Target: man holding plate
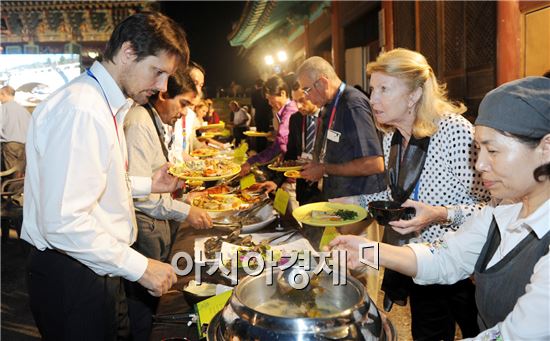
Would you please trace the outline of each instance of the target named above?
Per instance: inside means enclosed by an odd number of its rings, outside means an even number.
[[[383,154],[367,97],[358,90],[347,85],[339,79],[332,66],[325,60],[319,57],[312,57],[303,62],[297,72],[298,78],[307,99],[319,107],[324,106],[321,125],[318,132],[313,155],[313,162],[305,165],[302,175],[306,180],[315,181],[323,180],[322,192],[327,199],[358,194],[363,192],[374,193],[384,189],[384,169]]]
[[[294,83],[292,90],[292,96],[301,115],[294,115],[290,118],[289,129],[289,135],[285,160],[295,160],[299,159],[312,160],[316,136],[317,128],[321,122],[320,117],[320,109],[307,98],[298,81]],[[322,193],[318,190],[318,181],[307,181],[301,178],[300,171],[288,171],[297,173],[300,177],[296,179],[296,199],[300,205],[304,205],[313,202],[323,201]],[[285,172],[285,176],[289,175]]]
[[[172,125],[181,117],[182,113],[197,95],[196,87],[188,72],[179,71],[168,79],[167,91],[154,94],[147,104],[135,107],[130,110],[124,122],[124,130],[127,141],[129,164],[129,174],[137,176],[150,176],[155,170],[168,161],[168,150],[164,140],[164,125]],[[207,228],[212,226],[211,219],[205,211],[173,199],[169,193],[153,193],[144,198],[135,199],[136,215],[139,232],[134,247],[148,257],[159,260],[166,261],[172,240],[169,219],[180,223],[186,221],[194,228]]]

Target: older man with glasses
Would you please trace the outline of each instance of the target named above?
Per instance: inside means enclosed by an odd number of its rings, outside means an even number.
[[[313,156],[313,162],[308,163],[304,168],[302,175],[306,180],[313,181],[323,180],[322,191],[325,197],[329,199],[360,192],[374,193],[384,188],[384,179],[382,173],[384,169],[383,154],[368,99],[363,93],[341,81],[330,64],[325,60],[319,57],[310,57],[298,69],[297,74],[303,92],[312,103],[322,108],[322,123],[318,130]]]

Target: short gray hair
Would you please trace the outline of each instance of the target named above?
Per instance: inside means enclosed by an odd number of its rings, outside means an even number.
[[[314,56],[305,60],[299,67],[297,71],[298,76],[305,75],[311,79],[311,80],[315,80],[322,76],[324,76],[332,82],[341,82],[334,69],[330,63],[324,59],[318,56]]]

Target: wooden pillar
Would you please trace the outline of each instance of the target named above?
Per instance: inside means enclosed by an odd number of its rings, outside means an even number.
[[[332,63],[337,75],[342,79],[345,77],[344,64],[344,49],[343,34],[343,30],[341,26],[341,5],[339,1],[331,1],[331,24],[332,46]]]
[[[382,2],[382,8],[384,11],[384,21],[385,43],[384,47],[386,51],[393,49],[394,47],[393,12],[393,0],[386,0]]]
[[[418,0],[415,0],[415,47],[416,51],[420,51],[421,44],[420,39],[420,5]]]
[[[497,86],[507,82],[521,77],[521,47],[520,24],[521,16],[518,0],[510,1],[497,1],[497,54]]]

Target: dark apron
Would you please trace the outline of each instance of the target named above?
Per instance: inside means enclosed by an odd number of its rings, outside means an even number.
[[[402,135],[397,129],[392,137],[390,153],[388,161],[388,168],[386,172],[386,181],[391,191],[392,198],[397,202],[402,203],[408,199],[416,186],[423,170],[429,146],[430,138],[428,137],[417,139],[412,136],[406,149],[402,151]],[[384,276],[381,288],[385,293],[384,302],[384,309],[389,312],[393,303],[404,306],[406,304],[413,281],[410,277],[389,269],[385,269]],[[382,242],[394,245],[404,245],[412,238],[417,236],[414,232],[406,235],[402,235],[395,231],[389,226],[385,226]]]
[[[499,322],[503,321],[512,310],[520,297],[525,294],[526,285],[530,282],[534,267],[541,257],[548,253],[550,238],[550,231],[539,240],[533,230],[502,259],[498,263],[487,269],[487,265],[492,258],[501,242],[501,237],[495,218],[493,217],[486,242],[475,265],[476,301],[478,309],[478,323],[481,330],[485,330],[493,327]]]

